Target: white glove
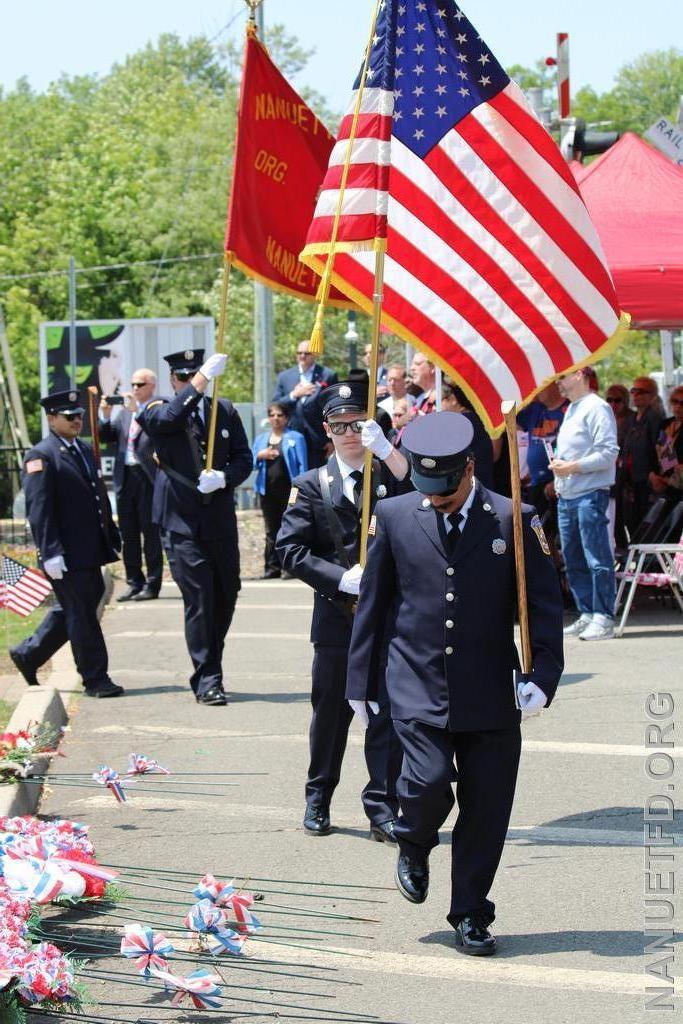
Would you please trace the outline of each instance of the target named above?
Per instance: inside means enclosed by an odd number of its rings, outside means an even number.
[[[530,681],[524,682],[520,681],[517,685],[517,690],[519,702],[523,714],[528,715],[538,713],[547,704],[547,698],[544,692],[534,683]]]
[[[51,579],[62,579],[67,569],[63,555],[59,555],[45,560],[43,566],[46,573]]]
[[[355,716],[361,724],[363,728],[367,728],[369,724],[368,706],[375,716],[379,713],[379,704],[373,701],[367,701],[349,700],[348,702],[353,711]]]
[[[220,375],[224,372],[227,362],[227,354],[221,353],[215,353],[208,358],[198,371],[209,381]]]
[[[201,494],[209,494],[226,487],[225,472],[218,470],[212,469],[210,470],[203,470],[200,474],[197,488]]]
[[[342,592],[352,595],[358,595],[363,569],[360,564],[356,564],[344,573],[338,585],[338,589]]]
[[[361,439],[363,446],[370,449],[380,460],[386,460],[394,449],[392,444],[385,436],[379,424],[374,420],[367,420],[363,424]]]

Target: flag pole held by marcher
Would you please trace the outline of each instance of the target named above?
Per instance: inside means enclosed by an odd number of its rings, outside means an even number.
[[[501,409],[504,419],[509,449],[511,485],[511,495],[513,507],[513,526],[517,592],[518,614],[521,638],[522,660],[522,672],[526,677],[531,673],[532,661],[528,615],[521,501],[521,488],[516,421],[516,403],[513,399],[501,402]]]

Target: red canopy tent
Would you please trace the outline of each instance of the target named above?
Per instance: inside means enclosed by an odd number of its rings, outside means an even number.
[[[583,197],[600,237],[622,309],[631,314],[633,327],[668,330],[683,327],[683,170],[634,134],[628,132],[600,158],[587,166],[572,167]]]

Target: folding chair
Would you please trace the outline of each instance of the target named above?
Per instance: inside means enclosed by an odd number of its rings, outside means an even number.
[[[619,583],[616,601],[616,610],[618,611],[626,586],[630,586],[620,621],[615,631],[615,636],[621,636],[625,627],[638,585],[660,588],[669,587],[683,613],[683,533],[677,543],[643,543],[630,545],[624,570],[616,573]],[[679,529],[683,518],[683,502],[679,502],[672,512],[672,521]],[[650,560],[662,569],[658,572],[646,571]]]

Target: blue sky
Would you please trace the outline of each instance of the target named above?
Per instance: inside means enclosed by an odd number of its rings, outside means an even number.
[[[241,0],[121,0],[111,3],[75,0],[7,0],[0,18],[0,85],[10,89],[18,77],[25,75],[36,89],[43,89],[61,74],[104,73],[114,63],[164,32],[176,32],[182,37],[203,32],[213,36],[235,17],[229,34],[239,40],[243,32],[245,3]],[[558,0],[463,0],[463,9],[502,64],[529,64],[554,52],[557,31],[570,32],[573,89],[591,83],[599,92],[610,88],[617,68],[643,51],[680,45],[683,38],[683,4],[678,0],[613,0]],[[265,22],[284,22],[306,47],[315,47],[317,52],[301,80],[325,94],[333,109],[344,109],[369,28],[374,0],[265,0]]]

